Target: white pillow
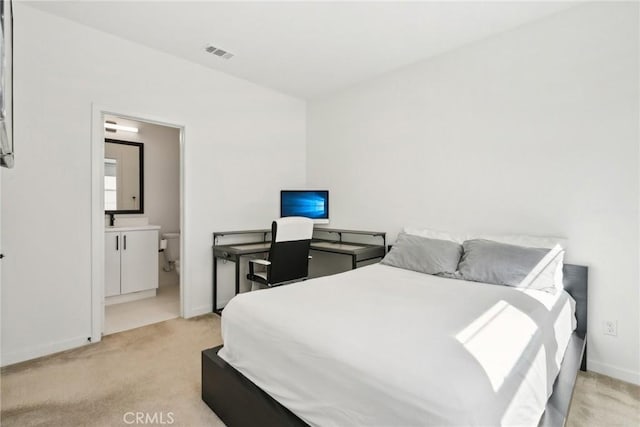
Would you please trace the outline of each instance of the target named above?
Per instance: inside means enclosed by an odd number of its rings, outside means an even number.
[[[566,248],[567,241],[565,238],[537,236],[517,235],[507,235],[472,233],[465,233],[441,231],[425,228],[412,227],[408,226],[403,228],[405,233],[433,239],[448,240],[461,244],[467,240],[480,239],[489,240],[501,243],[509,244],[526,247],[551,249],[558,245],[562,248]]]
[[[564,289],[563,282],[563,271],[564,259],[565,251],[563,250],[559,256],[557,258],[557,262],[556,267],[554,273],[554,282],[557,289]]]
[[[427,238],[441,240],[446,240],[461,244],[465,241],[470,239],[467,235],[462,233],[452,233],[443,231],[439,231],[431,229],[414,227],[404,227],[404,232],[407,234],[414,235]]]

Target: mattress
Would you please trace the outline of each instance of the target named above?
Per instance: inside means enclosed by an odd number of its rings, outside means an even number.
[[[237,295],[225,308],[222,318],[223,347],[219,356],[308,424],[320,426],[461,425],[537,425],[550,394],[575,323],[575,301],[565,292],[550,293],[438,277],[376,264],[348,272],[281,287]]]

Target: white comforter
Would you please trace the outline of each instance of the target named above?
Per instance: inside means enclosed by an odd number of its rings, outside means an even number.
[[[575,323],[573,299],[564,291],[553,295],[539,291],[522,291],[514,288],[448,279],[377,264],[348,272],[282,287],[237,295],[225,308],[222,318],[223,348],[218,355],[310,425],[322,426],[529,425],[536,426],[543,411]]]

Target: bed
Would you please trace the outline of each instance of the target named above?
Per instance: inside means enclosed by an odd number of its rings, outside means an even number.
[[[202,355],[202,398],[227,425],[533,425],[562,425],[566,418],[577,371],[581,364],[586,344],[586,267],[564,265],[564,291],[553,294],[439,277],[378,264],[341,274],[274,289],[242,295],[231,301],[223,315],[223,347],[205,350]]]

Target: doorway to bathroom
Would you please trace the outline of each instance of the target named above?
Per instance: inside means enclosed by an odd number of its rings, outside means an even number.
[[[102,281],[101,320],[94,313],[93,320],[101,324],[93,328],[93,336],[98,328],[102,336],[182,316],[184,296],[182,274],[181,249],[183,245],[182,220],[184,206],[182,202],[183,162],[183,127],[122,114],[94,110],[94,118],[99,115],[102,136],[93,135],[103,141],[101,146],[94,141],[93,148],[101,150],[102,156],[93,153],[94,169],[100,160],[98,169],[102,169],[102,178],[97,188],[103,199],[98,221],[103,223]],[[94,227],[94,249],[100,245],[96,243],[96,227]],[[97,305],[94,297],[94,311]]]

